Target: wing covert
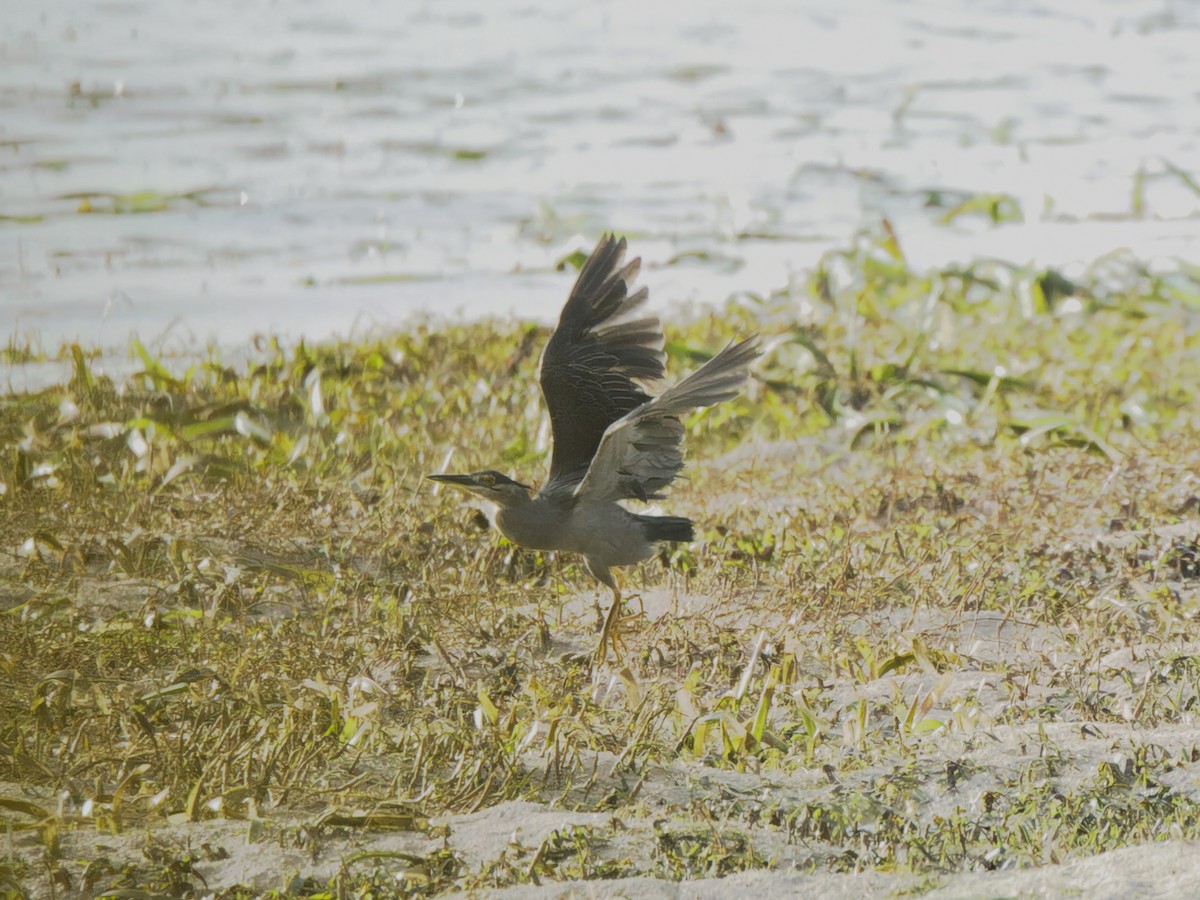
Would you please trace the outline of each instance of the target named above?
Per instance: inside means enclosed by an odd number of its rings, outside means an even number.
[[[756,336],[735,344],[731,343],[687,378],[615,422],[605,432],[585,476],[575,489],[575,496],[594,502],[659,499],[660,491],[669,485],[683,468],[684,461],[682,445],[685,430],[679,417],[690,410],[714,405],[736,396],[747,378],[750,364],[761,354]]]

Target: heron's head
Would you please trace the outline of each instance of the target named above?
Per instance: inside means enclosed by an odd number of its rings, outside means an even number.
[[[479,497],[490,501],[503,508],[529,501],[531,488],[527,485],[517,482],[495,470],[486,470],[469,474],[438,474],[426,476],[431,480],[458,488]]]

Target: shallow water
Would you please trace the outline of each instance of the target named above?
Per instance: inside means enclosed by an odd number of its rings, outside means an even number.
[[[553,263],[608,228],[629,234],[656,303],[718,302],[737,290],[768,292],[804,275],[820,254],[887,215],[912,261],[920,265],[985,256],[1068,265],[1126,246],[1150,260],[1196,255],[1200,194],[1168,167],[1200,173],[1200,4],[1079,1],[1066,14],[1047,2],[862,3],[800,2],[586,3],[231,3],[41,1],[6,4],[0,38],[0,327],[52,352],[65,339],[122,348],[132,332],[168,351],[214,338],[230,348],[263,331],[312,339],[398,325],[413,313],[554,317],[572,278]],[[1025,222],[997,226],[975,216],[940,224],[946,205],[974,192],[1011,193],[1024,209]],[[1142,212],[1133,209],[1139,170],[1146,173]]]

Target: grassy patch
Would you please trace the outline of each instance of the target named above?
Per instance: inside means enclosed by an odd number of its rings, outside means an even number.
[[[86,348],[72,348],[73,378],[50,391],[0,397],[0,812],[17,852],[0,868],[0,889],[54,883],[64,890],[243,893],[220,854],[291,847],[337,866],[279,869],[274,888],[299,893],[428,893],[567,879],[714,877],[760,867],[908,872],[925,885],[947,873],[1049,863],[1146,841],[1200,836],[1193,734],[1200,681],[1196,544],[1200,280],[1193,269],[1160,274],[1117,256],[1073,276],[990,263],[914,272],[888,230],[827,257],[801,289],[732,303],[721,316],[671,328],[669,370],[677,377],[738,333],[764,332],[770,348],[747,396],[688,421],[691,469],[668,506],[699,521],[700,539],[623,578],[645,607],[623,668],[592,673],[593,589],[575,562],[505,545],[470,505],[431,490],[424,473],[496,466],[534,480],[546,465],[548,428],[533,384],[544,330],[500,322],[415,330],[367,344],[275,348],[239,372],[214,359],[180,372],[135,345],[142,371],[120,386],[94,373]],[[469,836],[483,814],[527,801],[575,818],[495,845]]]

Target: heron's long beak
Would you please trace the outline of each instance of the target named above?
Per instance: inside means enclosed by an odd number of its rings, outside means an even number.
[[[433,474],[425,476],[430,480],[455,486],[462,488],[469,489],[478,487],[477,483],[471,475],[459,474]]]

